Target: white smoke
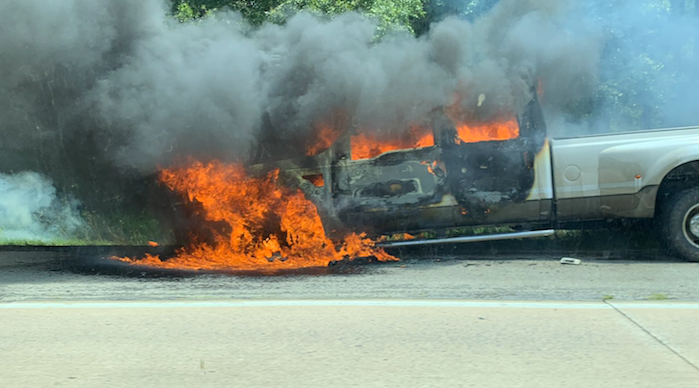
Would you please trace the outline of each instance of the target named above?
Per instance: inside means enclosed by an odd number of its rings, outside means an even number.
[[[15,174],[0,174],[0,242],[16,242],[33,241],[50,242],[57,239],[65,239],[72,238],[84,228],[85,224],[77,211],[75,202],[62,200],[58,198],[56,191],[50,180],[34,172],[23,172]]]

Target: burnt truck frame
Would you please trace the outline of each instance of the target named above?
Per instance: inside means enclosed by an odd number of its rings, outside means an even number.
[[[662,241],[678,255],[690,261],[699,261],[699,127],[645,131],[567,138],[549,138],[542,110],[535,95],[518,119],[519,136],[513,139],[466,143],[458,142],[454,124],[443,114],[433,121],[434,146],[390,151],[369,159],[351,160],[351,130],[346,131],[328,149],[314,156],[274,161],[249,166],[250,173],[258,175],[279,167],[281,183],[298,188],[316,205],[329,235],[338,236],[348,230],[358,230],[374,235],[444,231],[455,228],[483,226],[511,226],[523,232],[502,235],[396,242],[392,246],[425,244],[458,241],[478,241],[551,235],[554,229],[575,224],[623,219],[655,220]]]

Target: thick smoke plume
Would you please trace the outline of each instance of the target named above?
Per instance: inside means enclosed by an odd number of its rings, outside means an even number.
[[[545,87],[544,101],[556,134],[568,131],[566,120],[583,119],[600,127],[616,120],[618,128],[626,125],[611,102],[599,97],[599,83],[613,88],[613,80],[625,73],[624,66],[643,72],[642,48],[651,60],[661,54],[668,74],[681,74],[669,85],[661,80],[640,80],[633,98],[656,109],[656,122],[690,123],[699,111],[688,98],[690,87],[697,91],[697,72],[687,73],[688,56],[669,55],[675,45],[687,46],[697,19],[662,15],[652,20],[654,33],[641,42],[630,38],[649,23],[634,8],[636,1],[502,0],[481,17],[469,21],[451,17],[433,24],[428,33],[418,38],[397,34],[376,39],[374,22],[357,14],[346,14],[325,22],[307,14],[295,15],[284,26],[268,24],[253,30],[236,14],[223,12],[196,22],[182,24],[168,16],[163,0],[7,0],[0,3],[0,170],[7,172],[33,170],[49,175],[61,187],[78,187],[83,199],[132,189],[121,181],[124,176],[142,176],[183,157],[245,159],[260,142],[277,143],[282,150],[300,150],[321,123],[343,116],[345,126],[391,134],[429,121],[433,112],[455,104],[464,121],[482,121],[518,113],[531,98],[538,81]],[[651,101],[662,89],[663,103]]]
[[[185,155],[230,158],[243,157],[261,133],[288,145],[311,134],[318,123],[341,112],[355,126],[378,131],[401,131],[409,125],[427,121],[433,111],[458,101],[466,120],[486,120],[498,115],[516,113],[531,97],[531,88],[538,76],[545,77],[552,101],[570,101],[571,90],[588,95],[594,85],[599,47],[597,36],[570,28],[568,11],[552,0],[504,0],[487,15],[473,23],[452,18],[436,24],[425,37],[389,36],[377,42],[374,23],[358,14],[347,14],[326,22],[301,13],[282,26],[268,24],[253,32],[237,15],[223,13],[197,23],[181,24],[166,16],[165,6],[158,0],[68,0],[57,2],[34,0],[10,0],[0,4],[0,70],[0,126],[3,148],[7,150],[5,168],[46,170],[65,163],[65,159],[97,158],[119,167],[135,167],[147,171]],[[480,95],[487,97],[477,109]]]

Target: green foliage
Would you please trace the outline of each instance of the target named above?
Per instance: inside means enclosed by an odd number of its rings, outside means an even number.
[[[184,22],[192,20],[211,15],[212,13],[216,11],[216,8],[208,8],[207,5],[193,5],[187,2],[183,2],[175,4],[175,9],[173,13],[174,17],[180,21],[180,22]]]
[[[465,237],[470,236],[489,235],[511,233],[515,232],[515,230],[509,227],[488,226],[486,227],[467,227],[461,228],[451,229],[446,232],[446,237]]]
[[[428,31],[432,23],[437,22],[449,16],[455,16],[464,19],[472,20],[482,15],[493,7],[499,0],[425,0],[423,6],[423,17],[413,19],[412,24],[413,29],[416,35],[420,36]]]
[[[347,12],[356,11],[360,9],[366,10],[371,6],[372,0],[286,0],[281,3],[278,8],[289,8],[299,10],[306,10],[331,15],[338,15]]]
[[[186,3],[181,3],[176,5],[176,11],[173,15],[181,22],[183,22],[197,18],[197,14],[190,4]]]
[[[357,12],[362,13],[377,20],[378,24],[377,34],[381,36],[391,31],[401,30],[414,33],[412,22],[425,16],[423,5],[423,0],[285,0],[269,13],[271,21],[281,23],[289,16],[301,10],[331,17],[348,12]]]
[[[384,34],[389,31],[395,29],[408,31],[414,33],[413,27],[410,23],[414,20],[418,20],[425,16],[423,5],[421,0],[394,0],[380,1],[374,1],[371,7],[367,9],[367,14],[378,19],[379,25],[379,35]]]
[[[268,21],[270,12],[282,2],[282,0],[230,0],[226,2],[229,8],[229,9],[240,12],[245,19],[251,24],[256,26]]]
[[[280,4],[283,0],[181,0],[173,1],[172,12],[173,16],[182,22],[193,20],[212,15],[216,10],[227,9],[240,12],[245,19],[252,25],[258,25],[268,20],[268,12]]]
[[[378,23],[378,34],[383,35],[389,31],[400,30],[414,32],[413,25],[426,16],[423,2],[429,3],[429,0],[260,0],[256,1],[244,0],[180,0],[173,3],[172,13],[175,18],[182,22],[198,19],[210,15],[217,10],[226,9],[240,12],[245,19],[252,25],[259,25],[265,22],[283,23],[289,16],[301,10],[331,17],[348,12],[359,12],[376,19]]]

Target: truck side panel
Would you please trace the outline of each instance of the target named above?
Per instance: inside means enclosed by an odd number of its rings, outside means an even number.
[[[655,211],[655,202],[658,188],[668,172],[685,163],[699,159],[699,128],[689,128],[638,132],[567,139],[552,140],[553,168],[558,219],[562,220],[611,218],[618,217],[641,218],[653,218]]]

